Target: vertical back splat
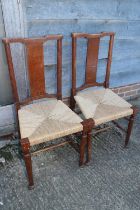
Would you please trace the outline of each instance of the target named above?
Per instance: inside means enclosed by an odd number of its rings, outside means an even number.
[[[85,84],[91,84],[96,82],[97,66],[98,62],[98,58],[99,48],[100,38],[90,38],[88,39],[87,50],[86,67]]]
[[[28,72],[29,76],[30,86],[30,91],[31,97],[35,97],[37,96],[44,95],[45,93],[45,85],[44,68],[44,54],[43,43],[42,41],[38,42],[33,41],[29,43],[26,43],[27,55]]]

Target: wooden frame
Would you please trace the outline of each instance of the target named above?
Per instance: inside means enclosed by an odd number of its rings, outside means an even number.
[[[4,44],[9,68],[10,77],[12,85],[14,99],[16,107],[17,115],[18,120],[18,111],[21,107],[30,103],[34,100],[45,98],[57,98],[58,100],[62,100],[62,45],[62,41],[63,35],[49,35],[44,37],[36,38],[7,38],[3,39]],[[20,102],[18,91],[15,74],[14,72],[14,68],[12,60],[11,49],[10,47],[12,43],[20,43],[25,45],[27,53],[27,60],[30,89],[30,96],[24,100]],[[57,90],[56,94],[50,94],[46,93],[45,86],[44,70],[44,66],[43,44],[49,40],[57,40]],[[79,146],[80,158],[80,163],[79,161],[80,166],[89,161],[91,157],[91,149],[87,151],[87,157],[85,161],[84,159],[85,147],[89,144],[88,142],[91,137],[91,130],[93,126],[94,121],[91,119],[84,121],[81,123],[83,127],[82,138],[80,145],[76,144],[76,145],[71,141],[67,141],[47,147],[42,150],[33,152],[35,153],[32,154],[36,154],[41,151],[46,151],[63,145],[68,143],[77,150],[77,146]],[[20,142],[25,163],[29,184],[29,189],[33,189],[34,185],[32,169],[32,165],[30,147],[30,143],[28,138],[20,139]],[[19,136],[20,134],[20,128],[19,130]]]
[[[90,87],[98,86],[102,86],[105,88],[109,88],[110,71],[112,59],[112,54],[114,39],[115,33],[113,32],[103,32],[99,34],[75,33],[72,33],[72,86],[70,102],[70,106],[73,111],[75,107],[75,101],[74,96],[75,96],[77,92]],[[76,61],[77,49],[76,51],[77,45],[77,39],[79,39],[82,38],[88,39],[87,50],[86,66],[85,77],[85,83],[81,86],[77,88],[76,83]],[[96,80],[97,69],[98,59],[99,46],[100,40],[103,37],[107,37],[105,36],[109,36],[109,42],[108,53],[106,71],[105,75],[105,79],[102,83],[98,83]],[[114,120],[113,122],[117,127],[126,132],[125,147],[127,146],[129,141],[133,125],[134,119],[138,110],[136,107],[132,107],[133,111],[133,114],[129,117],[131,118],[127,118],[128,122],[128,129],[126,130],[116,122]],[[91,141],[88,146],[91,147]],[[92,139],[90,138],[89,142]],[[99,129],[97,132],[99,133]],[[87,149],[90,150],[90,148]],[[101,131],[103,130],[102,128]]]

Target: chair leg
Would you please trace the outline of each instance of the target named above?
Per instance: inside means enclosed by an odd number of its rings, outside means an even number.
[[[25,163],[27,173],[29,184],[29,189],[33,189],[34,187],[33,177],[32,168],[32,164],[30,150],[30,144],[28,138],[24,138],[26,139],[21,139],[20,141],[22,150]]]
[[[92,150],[92,132],[89,132],[87,135],[87,162],[86,160],[87,163],[90,162],[91,158]]]
[[[70,102],[70,106],[71,110],[74,110],[75,109],[75,105],[76,103],[74,98],[74,94],[72,93],[71,92]]]
[[[85,148],[87,144],[87,135],[85,131],[83,131],[82,138],[80,144],[80,157],[79,166],[81,166],[85,163],[84,162]]]
[[[131,115],[129,120],[127,132],[125,142],[125,147],[127,147],[127,145],[128,145],[132,130],[135,117],[138,110],[134,107],[133,110],[133,114]]]
[[[84,163],[84,158],[85,148],[87,145],[87,156],[86,163],[88,163],[91,159],[92,147],[92,143],[91,139],[92,135],[92,128],[93,128],[95,124],[93,119],[91,118],[89,119],[87,119],[82,122],[83,128],[83,134],[80,146],[80,165],[83,165]]]

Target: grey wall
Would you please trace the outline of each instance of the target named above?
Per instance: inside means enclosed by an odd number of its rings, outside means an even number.
[[[116,32],[111,75],[111,86],[114,87],[133,83],[140,82],[140,0],[123,0],[125,1],[117,0],[70,0],[72,1],[66,0],[26,0],[25,3],[27,19],[28,33],[29,37],[56,33],[60,33],[64,35],[63,48],[63,91],[64,95],[68,95],[71,84],[70,82],[71,78],[71,45],[70,32],[82,32],[95,33],[103,31],[112,31]],[[82,49],[82,43],[79,44],[78,72],[78,78],[79,76],[78,84],[82,83],[84,72],[84,63],[85,45]],[[107,53],[106,49],[107,41],[102,41],[99,59],[99,72],[98,77],[100,81],[103,77],[105,60]],[[50,50],[50,54],[47,53],[51,61],[49,63],[46,58],[46,73],[48,73],[48,79],[53,81],[49,89],[52,90],[54,85],[53,69],[56,63]]]
[[[2,14],[1,3],[0,4],[0,105],[10,104],[12,102],[11,87],[9,79],[9,75],[6,61],[5,54],[1,40],[1,38],[5,37],[5,34],[4,27]]]
[[[138,82],[140,82],[140,0],[105,0],[50,0],[20,0],[24,3],[25,19],[25,27],[27,32],[27,36],[31,37],[35,37],[47,34],[56,34],[60,33],[64,35],[63,46],[63,95],[68,97],[71,86],[71,40],[70,36],[71,32],[82,32],[95,33],[103,31],[112,31],[116,32],[115,42],[113,56],[113,60],[111,74],[111,87],[126,85]],[[50,41],[45,49],[46,85],[50,93],[55,91],[56,87],[55,73],[56,61],[56,54],[55,45],[57,44]],[[1,42],[0,45],[0,104],[10,103],[11,97],[10,87],[7,67],[4,55],[1,48]],[[83,41],[78,42],[78,60],[77,64],[78,74],[78,85],[82,84],[84,76],[85,55],[86,49],[86,43]],[[104,73],[107,53],[107,40],[102,40],[99,56],[98,75],[98,80],[102,81]],[[4,36],[2,16],[0,11],[0,37]]]

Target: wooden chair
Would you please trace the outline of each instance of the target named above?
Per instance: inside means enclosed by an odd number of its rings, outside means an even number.
[[[85,118],[86,119],[92,118],[94,122],[94,127],[98,126],[104,123],[112,121],[116,125],[121,129],[126,132],[125,147],[127,146],[131,133],[135,116],[137,111],[138,110],[129,103],[119,96],[112,91],[109,87],[110,72],[112,57],[112,53],[114,38],[114,32],[104,32],[99,34],[76,33],[72,33],[72,87],[70,104],[72,110],[74,110],[76,102]],[[81,39],[79,38],[83,38],[87,39],[87,51],[86,62],[85,77],[85,81],[83,85],[77,88],[76,81],[76,67],[77,45],[77,39]],[[102,83],[97,82],[97,74],[98,56],[100,43],[100,39],[104,37],[109,37],[109,44],[107,62],[105,78]],[[125,118],[128,122],[128,129],[126,130],[119,125],[115,120],[120,118]],[[91,153],[91,143],[89,143],[90,147],[88,149]],[[90,87],[95,87],[95,86],[103,88],[98,88],[94,89]]]
[[[89,138],[91,132],[92,126],[92,120],[86,120],[84,121],[77,115],[67,106],[62,102],[62,86],[61,82],[62,72],[62,35],[49,35],[44,37],[31,39],[31,38],[3,39],[5,46],[6,54],[9,67],[10,76],[16,108],[19,122],[19,131],[21,140],[20,141],[27,172],[29,183],[29,189],[32,189],[34,185],[33,179],[30,147],[45,142],[51,141],[57,138],[63,137],[71,134],[78,133],[82,131],[82,135],[80,147],[80,165],[84,164],[84,153],[85,145],[87,145],[87,137]],[[20,101],[18,91],[17,85],[16,76],[14,72],[14,67],[12,59],[11,50],[11,43],[20,43],[24,45],[26,50],[27,58],[28,74],[30,91],[30,95],[25,101]],[[44,72],[44,63],[43,44],[49,40],[57,40],[57,94],[49,94],[46,92]],[[77,146],[70,141],[66,141],[58,144],[53,145],[43,149],[43,151],[55,148],[56,147],[64,145],[65,143],[69,143],[70,145]],[[47,97],[47,100],[38,100],[36,99],[42,99]]]

